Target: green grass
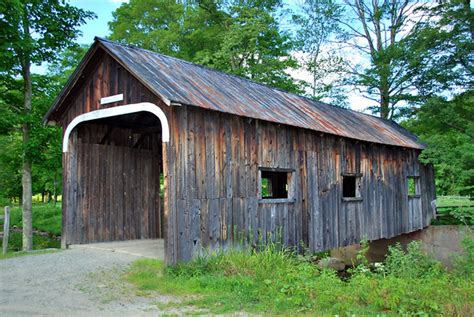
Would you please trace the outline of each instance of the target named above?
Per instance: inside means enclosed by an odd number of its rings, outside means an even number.
[[[27,252],[23,251],[15,252],[7,252],[6,256],[0,253],[0,260],[18,257],[24,256],[37,255],[53,253],[61,251],[61,250],[57,249],[59,250],[45,250],[34,252]]]
[[[436,204],[441,207],[444,206],[465,206],[474,205],[474,201],[469,199],[468,197],[452,196],[438,196],[436,200]]]
[[[51,204],[35,203],[37,204],[33,204],[32,212],[33,222],[33,228],[40,231],[49,233],[53,235],[57,236],[61,235],[61,221],[62,217],[61,212],[61,207],[59,203],[56,208]],[[11,227],[15,226],[21,229],[22,225],[22,209],[16,206],[11,208],[10,217],[10,225]],[[4,212],[2,207],[0,213],[2,216]]]
[[[226,253],[218,253],[205,257],[198,258],[189,263],[167,268],[158,260],[145,259],[134,262],[125,278],[137,287],[140,294],[157,291],[163,294],[179,296],[183,301],[169,306],[189,305],[218,314],[242,311],[272,315],[377,315],[456,315],[465,316],[474,314],[474,287],[472,270],[467,273],[446,272],[441,266],[421,253],[419,245],[413,244],[407,253],[398,248],[392,248],[386,262],[374,269],[363,263],[354,270],[349,280],[343,280],[333,270],[321,270],[309,260],[290,252],[271,246],[260,253],[249,250],[231,250]],[[462,265],[473,265],[472,254],[468,262]]]

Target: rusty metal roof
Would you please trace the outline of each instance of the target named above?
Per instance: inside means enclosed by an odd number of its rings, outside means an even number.
[[[304,128],[349,138],[383,144],[422,149],[424,147],[415,136],[394,122],[377,117],[315,101],[305,97],[290,93],[245,79],[241,77],[214,70],[182,60],[135,47],[116,43],[100,38],[95,39],[99,43],[140,81],[158,95],[167,100],[169,104],[177,103],[185,105],[190,105],[212,110]]]

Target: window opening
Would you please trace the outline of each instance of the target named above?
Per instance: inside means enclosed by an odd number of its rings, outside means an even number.
[[[354,176],[343,176],[343,197],[354,198],[356,197],[356,177]]]
[[[264,199],[282,199],[289,198],[289,191],[292,172],[288,171],[268,170],[261,170],[261,184],[260,182],[261,198]]]
[[[353,174],[343,174],[343,182],[342,184],[343,198],[354,199],[360,200],[361,198],[360,187],[360,179],[363,175],[359,173],[355,173]]]
[[[411,196],[419,196],[420,194],[419,177],[415,176],[408,176],[407,180],[408,182],[408,195]]]

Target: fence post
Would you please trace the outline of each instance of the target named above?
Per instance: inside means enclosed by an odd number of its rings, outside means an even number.
[[[4,256],[7,252],[8,248],[9,230],[9,226],[10,208],[9,206],[6,206],[4,210],[5,211],[4,216],[4,221],[3,240],[3,254]]]

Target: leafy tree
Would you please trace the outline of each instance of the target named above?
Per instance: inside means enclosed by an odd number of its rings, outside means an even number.
[[[6,126],[0,132],[0,172],[1,176],[0,185],[0,196],[16,199],[20,197],[22,192],[21,181],[22,154],[24,150],[21,127],[26,119],[30,127],[30,139],[26,149],[31,154],[29,158],[32,164],[32,193],[43,192],[45,188],[45,183],[54,183],[54,175],[56,175],[56,189],[59,189],[58,181],[60,176],[61,157],[60,148],[61,133],[59,127],[43,126],[42,119],[58,91],[57,78],[46,76],[32,75],[32,86],[33,96],[31,113],[25,117],[20,109],[16,110],[13,105],[21,102],[23,96],[21,91],[22,81],[18,79],[13,79],[9,89],[0,97],[0,101],[6,105],[1,110],[7,114],[6,118],[2,116],[0,120],[5,119]],[[50,189],[54,192],[54,185]]]
[[[296,34],[297,47],[303,54],[303,68],[310,73],[312,77],[309,86],[311,93],[310,95],[313,99],[327,101],[336,105],[343,106],[347,106],[347,93],[341,88],[344,68],[344,62],[342,58],[334,53],[332,49],[328,49],[331,43],[332,37],[341,32],[340,25],[336,22],[342,18],[343,10],[341,5],[333,0],[306,0],[301,3],[298,13],[293,16],[293,20],[298,27]]]
[[[442,95],[448,91],[452,95],[456,92],[472,89],[474,72],[474,13],[471,7],[471,0],[448,0],[421,7],[419,14],[424,14],[427,18],[416,25],[414,31],[407,39],[412,55],[416,57],[411,61],[409,66],[412,72],[416,75],[415,84],[422,101],[426,101],[430,97]]]
[[[428,148],[420,155],[423,160],[434,164],[436,173],[436,182],[438,193],[443,194],[459,194],[474,195],[474,149],[473,145],[474,131],[474,102],[473,83],[474,15],[470,5],[470,1],[450,0],[430,4],[419,8],[417,14],[424,14],[427,18],[416,25],[413,31],[406,39],[406,44],[411,53],[408,67],[414,78],[413,82],[418,94],[416,101],[424,103],[420,108],[414,110],[414,117],[409,122],[407,126],[426,141]]]
[[[206,1],[132,0],[128,3],[124,3],[113,14],[113,21],[108,24],[111,30],[110,39],[148,49],[249,78],[253,80],[298,93],[300,88],[287,73],[286,69],[298,66],[296,61],[288,55],[293,46],[289,35],[280,30],[277,15],[282,6],[281,0],[256,0]]]
[[[404,0],[382,1],[344,0],[346,14],[338,20],[345,31],[342,37],[343,43],[368,60],[368,64],[361,63],[357,64],[353,63],[347,65],[352,76],[348,82],[362,92],[365,97],[376,102],[376,106],[371,107],[372,111],[379,113],[382,118],[394,119],[398,116],[404,115],[407,110],[405,106],[400,106],[401,101],[410,100],[416,92],[413,85],[414,74],[408,65],[411,58],[411,51],[405,43],[407,38],[411,33],[416,23],[416,17],[413,13],[420,5],[418,1]]]
[[[16,77],[20,75],[23,83],[22,136],[23,149],[22,158],[22,174],[23,244],[23,249],[32,250],[32,157],[30,142],[33,93],[31,70],[31,65],[55,60],[57,52],[68,46],[79,34],[77,27],[84,23],[86,19],[94,17],[94,14],[74,7],[61,0],[5,0],[0,2],[0,51],[2,55],[0,59],[0,73],[4,76]]]
[[[111,31],[110,39],[134,45],[157,52],[191,61],[201,58],[200,55],[207,56],[218,47],[220,36],[219,14],[215,3],[211,2],[206,10],[197,5],[179,1],[132,0],[128,3],[124,3],[112,13],[114,19],[108,24]]]
[[[17,198],[19,202],[22,191],[21,184],[21,161],[22,163],[21,154],[22,150],[21,143],[21,135],[18,133],[12,134],[0,135],[0,146],[1,150],[0,155],[0,198],[7,198],[11,201]]]
[[[88,50],[90,45],[83,45],[74,44],[69,47],[63,51],[58,53],[57,59],[52,62],[48,64],[47,76],[49,79],[47,84],[48,90],[50,90],[53,95],[56,95],[61,90],[80,62]],[[57,85],[57,87],[53,86]]]
[[[418,109],[415,116],[403,123],[408,129],[415,133],[427,144],[427,148],[421,153],[420,158],[423,162],[433,164],[436,172],[436,185],[438,193],[444,195],[474,195],[474,92],[472,90],[461,94],[450,100],[440,97],[432,98]]]

